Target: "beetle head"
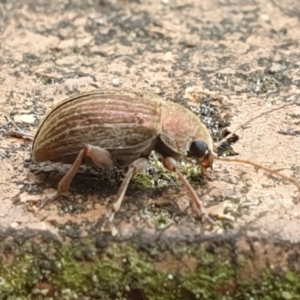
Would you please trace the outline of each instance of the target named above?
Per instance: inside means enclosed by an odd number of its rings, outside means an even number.
[[[195,158],[200,165],[204,168],[206,169],[210,167],[212,167],[213,161],[216,157],[216,156],[209,148],[208,144],[203,140],[198,140],[193,142],[192,141],[189,151],[188,156],[191,157]]]

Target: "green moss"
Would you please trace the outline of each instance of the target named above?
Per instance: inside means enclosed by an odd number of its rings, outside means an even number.
[[[51,296],[55,299],[104,299],[146,299],[150,300],[183,299],[226,299],[299,299],[300,293],[300,282],[299,275],[295,272],[288,272],[279,274],[270,269],[265,271],[255,280],[241,280],[238,275],[244,269],[231,261],[232,249],[230,245],[223,245],[212,252],[206,251],[207,245],[203,244],[184,245],[171,247],[172,251],[166,250],[161,250],[159,244],[148,245],[148,249],[142,248],[138,245],[123,243],[110,242],[104,252],[98,253],[93,240],[86,240],[68,245],[63,245],[54,243],[37,245],[29,242],[18,248],[14,248],[10,254],[15,259],[6,264],[0,263],[0,299],[27,299],[34,294],[34,299],[45,299],[47,293],[53,291]],[[187,268],[182,259],[194,261],[193,267]],[[251,261],[244,260],[243,265],[251,264]]]
[[[134,175],[133,178],[134,183],[135,183],[142,186],[146,188],[150,188],[154,186],[154,183],[152,178],[150,174],[144,173],[138,173]]]
[[[155,223],[156,227],[156,228],[163,229],[168,226],[168,225],[172,223],[172,219],[168,212],[162,212],[161,213],[154,217],[153,219]]]
[[[181,172],[185,175],[189,182],[193,185],[198,185],[203,183],[203,179],[201,167],[196,165],[188,164],[186,164],[180,168]]]
[[[246,283],[241,283],[237,292],[235,296],[238,300],[238,297],[244,297],[244,299],[250,299],[257,300],[255,299],[264,300],[294,300],[299,299],[300,295],[300,278],[299,274],[288,272],[280,275],[270,270],[266,270],[262,275],[260,281],[254,280],[250,281]]]
[[[162,163],[155,158],[154,154],[151,154],[149,161],[149,164],[145,172],[141,173],[138,173],[133,176],[133,181],[136,183],[148,188],[167,186],[168,185],[177,183],[177,175],[174,173],[167,170],[163,167]]]
[[[138,173],[133,176],[133,182],[147,188],[160,187],[178,183],[178,177],[176,173],[169,171],[163,167],[162,163],[155,158],[153,154],[150,157],[150,162],[148,167],[144,173]],[[197,166],[190,163],[186,163],[182,164],[179,163],[179,168],[181,172],[185,175],[191,184],[197,185],[202,183],[203,179],[200,166]]]

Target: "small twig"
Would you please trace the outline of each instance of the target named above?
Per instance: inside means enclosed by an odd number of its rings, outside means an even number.
[[[252,117],[245,122],[240,125],[228,135],[215,145],[216,149],[218,148],[228,140],[232,137],[233,137],[236,132],[240,129],[245,127],[246,125],[254,120],[259,118],[262,116],[277,110],[293,105],[300,105],[300,103],[294,101],[292,102],[286,103],[277,107],[270,109],[257,115],[253,117]]]
[[[6,115],[4,115],[8,123],[9,124],[10,124],[14,127],[16,127],[14,128],[18,131],[22,131],[16,124],[13,119],[9,117],[9,116],[5,114]]]
[[[19,138],[30,140],[32,141],[34,138],[34,134],[30,132],[26,131],[23,130],[19,128],[12,118],[11,119],[8,115],[4,115],[7,120],[8,124],[10,124],[16,129],[12,131],[7,131],[9,134],[10,135],[14,137]]]

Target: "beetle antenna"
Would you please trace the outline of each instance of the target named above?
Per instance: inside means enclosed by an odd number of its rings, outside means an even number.
[[[227,159],[218,157],[214,154],[214,159],[223,161],[228,162],[234,162],[246,164],[254,166],[256,168],[261,169],[267,172],[283,179],[293,184],[298,190],[300,193],[300,184],[294,179],[269,168],[250,161],[242,159],[234,158]],[[296,105],[300,106],[299,102],[294,101],[292,102],[285,103],[279,106],[272,108],[257,115],[253,117],[252,117],[245,122],[240,125],[232,132],[225,137],[219,142],[215,144],[216,149],[219,147],[232,137],[233,137],[238,130],[242,128],[245,128],[245,126],[254,120],[259,118],[264,115],[268,114],[272,112],[289,106]]]
[[[261,169],[267,172],[283,179],[291,183],[296,186],[299,192],[300,192],[300,184],[294,179],[269,168],[258,164],[247,160],[234,158],[232,159],[220,158],[216,157],[214,158],[221,161],[230,162],[234,162],[246,164],[254,166],[256,168]]]
[[[240,125],[234,130],[220,141],[214,145],[216,149],[218,148],[228,140],[235,135],[236,132],[242,128],[245,128],[245,126],[254,120],[259,118],[264,115],[268,114],[272,112],[289,106],[296,105],[300,106],[300,103],[295,101],[292,101],[270,109],[259,114],[253,117],[252,117],[245,122]]]

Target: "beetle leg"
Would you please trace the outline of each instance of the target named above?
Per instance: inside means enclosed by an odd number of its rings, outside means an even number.
[[[85,155],[91,158],[94,164],[98,166],[99,167],[107,169],[111,169],[113,168],[115,164],[111,154],[110,153],[110,152],[100,147],[89,145],[88,145],[84,148],[86,148],[86,152]]]
[[[44,207],[49,201],[53,201],[57,199],[60,195],[65,193],[68,191],[70,184],[77,172],[81,164],[83,159],[86,154],[86,148],[83,148],[79,153],[75,161],[72,165],[68,172],[65,175],[60,181],[57,188],[58,192],[57,192],[51,197],[45,200],[39,207],[40,209]]]
[[[114,162],[110,153],[106,150],[102,148],[91,145],[87,145],[80,151],[74,162],[71,167],[65,175],[60,181],[58,185],[58,192],[52,197],[43,202],[40,206],[40,208],[44,207],[49,200],[53,201],[61,194],[63,194],[67,192],[71,183],[83,161],[84,157],[87,156],[91,158],[94,164],[99,167],[106,168],[111,168],[114,166]]]
[[[68,191],[70,185],[80,166],[81,165],[84,158],[86,156],[90,157],[92,159],[93,163],[99,167],[106,168],[112,168],[114,165],[114,163],[110,153],[106,150],[99,147],[94,146],[90,145],[87,145],[80,151],[75,161],[69,170],[61,180],[58,185],[58,190],[60,193],[64,193]]]
[[[108,214],[108,222],[112,222],[113,219],[115,214],[120,208],[122,202],[127,189],[130,181],[134,173],[136,173],[141,172],[145,170],[148,164],[148,159],[146,158],[140,158],[136,160],[129,166],[129,167],[128,171],[120,187],[117,195],[117,199],[113,205],[111,210]]]
[[[162,161],[165,168],[170,171],[175,172],[176,172],[180,179],[182,183],[185,187],[188,193],[197,209],[198,214],[201,219],[202,223],[207,219],[210,223],[215,224],[215,223],[208,215],[202,203],[199,199],[195,191],[188,181],[184,176],[179,170],[177,167],[177,163],[175,159],[171,157],[164,157]]]
[[[79,168],[86,153],[86,149],[84,147],[79,153],[75,161],[72,165],[71,167],[65,175],[60,181],[58,185],[58,191],[61,193],[65,193],[68,191],[70,184],[77,172]]]
[[[207,173],[207,169],[204,167],[200,165],[201,169],[201,175],[209,181],[213,181],[213,180]]]
[[[144,171],[146,168],[148,164],[148,159],[146,158],[140,158],[136,160],[129,166],[129,167],[128,171],[119,189],[116,202],[113,205],[113,209],[112,209],[114,213],[118,211],[120,207],[125,194],[128,187],[128,185],[134,173],[138,173]]]

